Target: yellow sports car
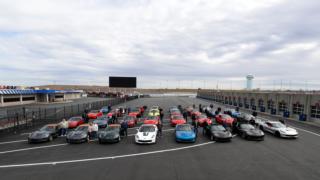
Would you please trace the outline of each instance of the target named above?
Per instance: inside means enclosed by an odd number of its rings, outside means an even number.
[[[160,116],[160,111],[157,109],[151,109],[148,114],[148,116]]]

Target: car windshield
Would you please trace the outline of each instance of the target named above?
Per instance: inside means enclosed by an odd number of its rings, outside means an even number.
[[[279,124],[277,121],[276,123],[272,123],[272,126],[276,128],[284,128],[287,127],[283,124],[279,122]]]
[[[74,130],[77,131],[87,131],[88,130],[88,126],[79,126]]]
[[[73,117],[68,120],[69,121],[80,121],[81,119],[81,117]]]
[[[176,128],[177,131],[192,131],[191,126],[189,125],[178,125]]]
[[[157,117],[155,116],[149,116],[148,115],[147,120],[157,120]]]
[[[42,131],[51,131],[55,129],[55,127],[53,126],[45,126],[40,129]]]
[[[183,119],[183,117],[181,116],[173,116],[172,120],[173,119]]]
[[[211,130],[216,131],[225,131],[226,129],[221,125],[213,125],[212,127],[211,125]]]
[[[90,113],[99,113],[99,111],[97,110],[91,110]]]
[[[154,132],[155,131],[155,127],[153,126],[141,126],[139,130],[139,132]]]
[[[241,124],[240,127],[242,129],[250,130],[255,129],[254,126],[253,126],[250,124]]]

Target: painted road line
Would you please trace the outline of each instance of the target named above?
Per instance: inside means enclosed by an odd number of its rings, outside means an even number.
[[[18,149],[5,151],[0,152],[0,154],[6,154],[16,152],[26,151],[36,149],[50,148],[51,147],[64,146],[68,144],[69,143],[65,143],[61,144],[58,144],[45,146],[41,146],[29,148]]]
[[[114,156],[109,156],[92,158],[82,159],[73,160],[59,161],[53,161],[37,163],[16,164],[6,165],[1,165],[0,168],[4,168],[23,167],[37,166],[50,165],[64,164],[73,163],[86,162],[93,161],[106,160],[110,160],[122,158],[140,156],[154,154],[177,151],[187,149],[203,146],[215,143],[215,141],[211,141],[213,142],[208,142],[194,145],[177,148],[168,149],[153,151],[145,152],[141,153],[129,154]]]
[[[0,142],[0,145],[13,143],[24,142],[28,141],[24,139],[25,140],[20,140],[10,141],[4,142]]]

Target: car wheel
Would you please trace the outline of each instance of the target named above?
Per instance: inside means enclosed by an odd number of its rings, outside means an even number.
[[[245,133],[242,133],[241,136],[242,138],[246,139],[247,137]]]
[[[99,140],[99,144],[102,144],[102,142],[100,138]]]
[[[53,141],[53,137],[50,135],[48,139],[50,142]]]
[[[28,143],[31,144],[32,143],[30,139],[28,137]]]
[[[264,131],[264,130],[263,126],[258,127],[260,128],[260,130]]]
[[[280,137],[280,132],[276,131],[278,132],[275,132],[275,136],[278,137]]]
[[[214,141],[215,139],[213,135],[211,135],[210,138],[211,141]]]

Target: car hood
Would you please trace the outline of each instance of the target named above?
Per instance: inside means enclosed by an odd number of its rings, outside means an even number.
[[[157,120],[144,120],[144,124],[157,124]]]
[[[104,131],[99,134],[103,137],[109,138],[112,138],[119,135],[119,132],[113,131]]]
[[[157,134],[155,133],[157,132],[138,132],[137,135],[139,138],[150,138],[150,139]]]
[[[48,131],[35,131],[31,133],[30,136],[30,137],[35,138],[40,137],[47,136],[51,133]]]
[[[68,133],[68,136],[73,137],[79,136],[87,134],[87,132],[83,131],[72,131]]]
[[[176,131],[176,136],[182,138],[194,138],[195,137],[195,133],[192,131]]]
[[[281,128],[277,129],[281,132],[280,133],[284,134],[293,135],[298,134],[296,130],[292,128],[288,127],[284,127],[286,128]]]
[[[249,130],[246,130],[246,132],[250,135],[258,135],[256,136],[264,135],[263,131],[262,131],[258,129],[253,129]]]

